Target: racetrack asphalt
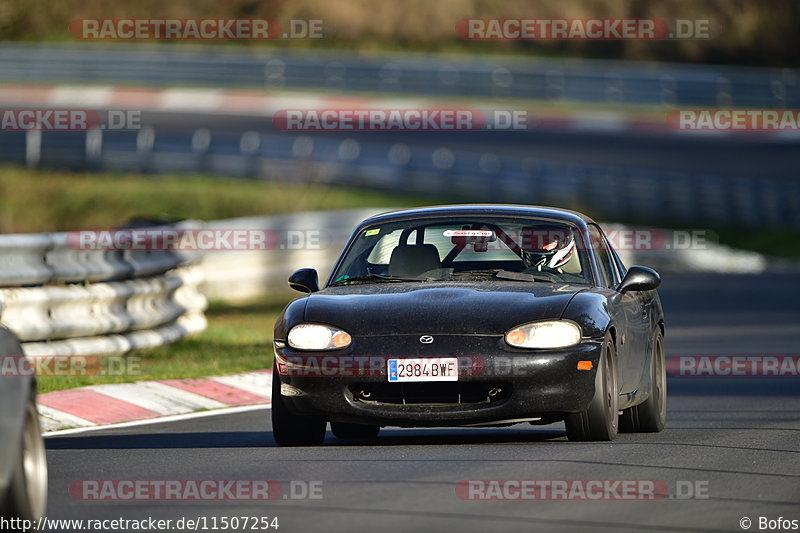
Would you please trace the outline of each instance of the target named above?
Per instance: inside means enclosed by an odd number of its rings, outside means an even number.
[[[215,517],[278,517],[281,532],[398,531],[741,531],[740,519],[750,518],[752,530],[758,530],[759,517],[800,519],[800,376],[773,378],[754,377],[670,378],[668,427],[660,434],[623,434],[614,443],[570,443],[565,439],[563,423],[541,426],[518,425],[503,429],[444,429],[408,430],[385,428],[373,443],[342,441],[328,434],[324,447],[279,449],[272,441],[268,409],[50,437],[47,442],[50,471],[49,519],[180,518]],[[667,320],[667,355],[797,355],[800,351],[800,274],[737,276],[688,274],[667,276],[660,290]],[[85,479],[188,480],[213,479],[267,479],[280,481],[282,491],[277,500],[266,502],[218,501],[192,502],[117,501],[79,501],[68,488]],[[671,496],[655,501],[468,501],[456,495],[456,482],[475,479],[600,480],[654,480],[667,487]],[[320,499],[301,498],[304,487],[322,481]],[[702,497],[684,498],[691,491]]]

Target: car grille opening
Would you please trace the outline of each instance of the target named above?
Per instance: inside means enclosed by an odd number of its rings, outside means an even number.
[[[507,383],[498,383],[440,382],[435,383],[375,383],[353,384],[348,387],[353,401],[357,403],[399,405],[460,405],[491,404],[503,401],[511,395],[511,386]]]

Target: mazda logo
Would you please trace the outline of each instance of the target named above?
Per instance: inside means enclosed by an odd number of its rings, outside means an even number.
[[[423,344],[431,344],[434,340],[433,336],[428,335],[424,335],[419,338],[419,341]]]

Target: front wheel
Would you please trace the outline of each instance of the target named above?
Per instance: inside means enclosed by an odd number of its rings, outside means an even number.
[[[572,441],[610,441],[616,438],[618,431],[618,381],[616,367],[616,356],[614,343],[610,336],[606,336],[595,378],[595,390],[594,395],[587,409],[583,412],[566,415],[565,422],[568,439]]]
[[[271,412],[273,437],[279,446],[310,446],[321,445],[324,441],[327,423],[324,417],[295,415],[289,411],[281,394],[280,379],[277,371],[274,367],[272,378],[272,401]]]
[[[654,340],[652,355],[650,359],[650,396],[642,403],[625,410],[620,418],[620,429],[625,432],[661,432],[665,426],[667,403],[667,384],[665,364],[665,356],[663,344],[663,336],[659,328]]]
[[[41,431],[35,399],[31,397],[26,407],[25,423],[18,457],[15,463],[12,477],[4,495],[0,501],[0,515],[6,518],[18,518],[34,522],[45,513],[48,485],[47,463],[44,442],[41,435]]]

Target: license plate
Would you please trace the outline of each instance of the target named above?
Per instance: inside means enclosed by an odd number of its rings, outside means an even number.
[[[399,359],[388,359],[388,382],[414,382],[437,381],[458,381],[458,359],[454,357],[452,358]]]

